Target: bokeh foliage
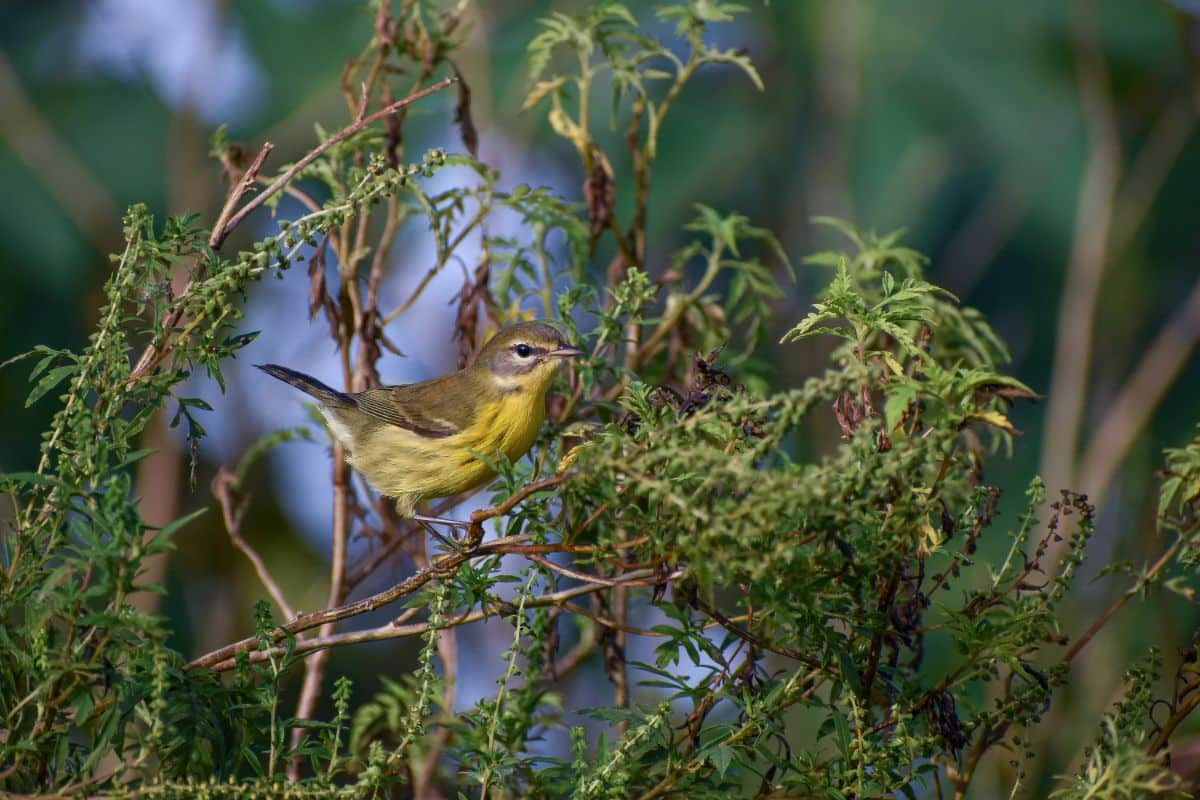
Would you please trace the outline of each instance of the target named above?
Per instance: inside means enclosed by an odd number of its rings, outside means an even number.
[[[35,348],[30,403],[58,400],[35,471],[3,476],[16,511],[5,541],[0,664],[0,785],[14,792],[192,795],[286,794],[643,797],[728,795],[862,797],[970,792],[985,757],[1007,762],[1005,790],[1032,797],[1047,788],[1037,741],[1070,682],[1069,665],[1111,617],[1081,633],[1063,618],[1096,521],[1088,499],[1066,490],[1050,499],[1038,478],[1027,478],[1023,512],[1013,524],[997,518],[1001,492],[983,471],[1014,444],[1010,405],[1034,394],[1006,371],[1008,349],[981,315],[926,279],[929,265],[896,234],[877,236],[831,220],[847,246],[809,256],[799,276],[823,287],[809,315],[790,314],[782,346],[827,363],[793,390],[774,380],[759,346],[792,276],[780,240],[701,186],[674,205],[691,217],[676,235],[653,237],[654,164],[671,155],[659,134],[697,73],[733,65],[750,93],[763,82],[747,55],[715,42],[743,7],[691,0],[644,17],[615,2],[545,17],[528,48],[531,83],[524,101],[576,155],[582,202],[526,185],[503,190],[499,171],[447,143],[405,166],[404,118],[356,132],[322,151],[291,187],[310,208],[234,256],[195,214],[157,222],[143,205],[130,208],[95,331],[83,349]],[[167,550],[192,514],[156,531],[142,520],[132,486],[146,426],[161,408],[194,440],[204,435],[205,402],[186,394],[196,376],[222,383],[222,366],[255,337],[238,324],[245,291],[265,275],[302,280],[289,266],[308,263],[311,316],[320,313],[346,362],[346,383],[377,381],[386,324],[410,307],[385,308],[378,291],[391,242],[403,230],[424,229],[436,244],[432,275],[455,263],[469,235],[482,243],[463,285],[455,335],[465,359],[493,324],[532,314],[557,320],[588,353],[563,389],[532,458],[507,466],[492,500],[498,538],[484,540],[482,524],[443,553],[412,543],[413,574],[386,598],[408,606],[377,629],[326,631],[327,618],[278,619],[264,602],[245,626],[254,636],[192,661],[171,644],[171,619],[131,606],[145,560]],[[1165,755],[1195,706],[1192,642],[1168,641],[1130,660],[1124,699],[1094,706],[1105,718],[1095,742],[1078,741],[1079,764],[1054,782],[1057,797],[1169,796],[1188,787]],[[369,4],[376,32],[347,74],[364,79],[371,104],[453,72],[465,3]],[[1194,512],[1200,460],[1196,443],[1168,452],[1158,525],[1167,549],[1147,568],[1114,562],[1106,570],[1127,586],[1111,611],[1165,588],[1189,600],[1199,531]],[[415,669],[356,699],[348,678],[329,681],[330,715],[293,712],[283,682],[301,670],[323,683],[316,652],[409,635],[419,648]],[[512,629],[495,693],[455,712],[447,631],[498,616]],[[335,474],[356,530],[388,549],[420,538],[387,517],[386,506]],[[570,708],[562,681],[597,661],[606,686],[590,709]],[[832,416],[840,438],[814,453],[799,444],[818,415]],[[256,446],[220,504],[230,524],[253,461],[283,435]],[[235,179],[249,162],[221,132],[212,148]],[[526,226],[522,237],[492,235],[487,219],[514,212]],[[465,147],[475,148],[469,92],[459,89],[458,116]],[[451,167],[473,175],[464,185],[434,189],[433,177]],[[569,726],[569,752],[543,749],[546,730]],[[1185,648],[1173,681],[1162,681],[1163,652]],[[631,636],[656,642],[652,662],[630,656]],[[357,82],[346,81],[352,120],[359,105]],[[599,730],[570,722],[573,712],[604,722]]]

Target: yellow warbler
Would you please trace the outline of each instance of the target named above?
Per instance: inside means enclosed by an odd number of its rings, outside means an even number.
[[[489,340],[466,369],[421,383],[381,387],[351,394],[332,389],[308,375],[272,363],[256,367],[316,398],[332,433],[348,452],[347,460],[379,493],[396,499],[398,512],[405,517],[428,522],[451,522],[416,513],[421,500],[454,495],[481,486],[494,477],[493,471],[474,454],[520,459],[530,448],[545,417],[545,395],[562,360],[580,355],[554,326],[539,322],[522,322],[505,327]]]

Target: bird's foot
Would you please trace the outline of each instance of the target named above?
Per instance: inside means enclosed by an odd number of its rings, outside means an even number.
[[[421,514],[414,514],[410,517],[416,521],[428,525],[443,525],[449,527],[456,528],[469,529],[472,523],[468,521],[455,520],[447,518],[437,517]]]
[[[447,537],[440,533],[434,526],[443,525],[452,529],[456,528],[469,529],[471,523],[445,518],[436,517],[420,514],[413,514],[412,519],[420,524],[431,535],[451,550],[459,552],[462,548],[462,540],[453,535]]]

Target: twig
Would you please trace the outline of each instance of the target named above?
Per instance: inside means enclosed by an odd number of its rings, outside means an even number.
[[[130,388],[157,364],[181,341],[177,338],[173,345],[170,341],[170,334],[179,325],[183,318],[185,303],[179,302],[163,320],[162,329],[164,333],[162,341],[146,346],[126,381],[126,389]],[[210,236],[209,245],[215,249],[219,246],[229,228],[229,224],[224,221],[235,205],[254,183],[265,160],[273,148],[271,143],[267,141],[238,181],[231,189],[224,206]],[[178,295],[182,298],[187,295],[199,278],[193,277]]]
[[[414,592],[435,578],[455,570],[463,563],[472,558],[497,552],[504,540],[482,544],[483,522],[507,513],[520,502],[532,494],[563,483],[568,476],[560,474],[527,485],[499,506],[477,510],[471,514],[471,528],[461,550],[445,554],[434,559],[430,566],[419,570],[413,575],[388,589],[354,602],[306,614],[299,614],[275,631],[273,638],[277,641],[288,633],[295,634],[330,623],[367,613]],[[256,637],[247,637],[192,660],[185,665],[185,669],[208,667],[233,657],[239,652],[256,649],[260,640]]]
[[[536,481],[526,485],[498,506],[477,510],[471,513],[468,541],[477,545],[482,539],[484,522],[507,514],[521,502],[530,496],[540,491],[559,486],[567,481],[570,476],[566,473],[560,473],[553,476]]]
[[[1063,656],[1061,661],[1068,663],[1089,643],[1115,613],[1141,592],[1148,582],[1152,580],[1164,568],[1169,564],[1184,542],[1184,538],[1180,536],[1168,547],[1132,587],[1115,600],[1073,643]]]
[[[362,559],[349,574],[346,581],[347,585],[351,590],[356,587],[371,574],[384,561],[415,534],[425,530],[419,525],[414,523],[397,532],[394,536],[383,544],[378,550]],[[435,516],[440,516],[463,501],[464,496],[456,496],[442,501],[432,506],[431,513]]]
[[[595,627],[591,626],[583,639],[565,655],[554,664],[553,677],[559,681],[580,667],[596,651],[599,641],[595,634]]]
[[[466,550],[448,554],[436,560],[433,566],[419,571],[403,581],[388,589],[354,602],[306,614],[299,614],[276,631],[274,636],[276,640],[289,633],[296,634],[325,624],[367,613],[414,592],[445,571],[454,569],[474,554]],[[258,637],[248,637],[217,649],[186,664],[185,669],[207,667],[233,657],[240,652],[254,649],[258,644]]]
[[[1200,704],[1200,692],[1193,692],[1184,702],[1174,708],[1168,719],[1163,723],[1146,749],[1147,753],[1154,754],[1167,746],[1170,737],[1176,729]]]
[[[330,584],[328,606],[340,605],[346,597],[345,583],[347,546],[349,539],[349,468],[339,445],[334,448],[334,512],[330,575]],[[305,663],[304,676],[294,715],[298,720],[311,718],[320,695],[329,653],[321,652]],[[292,729],[291,740],[293,755],[288,766],[288,779],[293,782],[298,781],[303,760],[298,750],[304,734],[303,728],[297,727]],[[335,622],[331,621],[321,625],[317,638],[332,635],[335,630]]]
[[[1060,302],[1055,347],[1041,459],[1041,473],[1051,489],[1069,486],[1074,482],[1075,462],[1091,358],[1093,325],[1101,281],[1107,261],[1107,246],[1117,185],[1121,169],[1120,144],[1105,59],[1093,1],[1077,0],[1072,15],[1072,41],[1083,112],[1091,147],[1080,189],[1071,254]],[[1050,558],[1051,570],[1058,559]]]
[[[251,163],[231,189],[214,225],[210,234],[209,245],[215,249],[220,247],[226,235],[230,217],[233,213],[238,204],[258,179],[258,175],[267,158],[275,147],[270,141],[264,143],[262,147]]]
[[[526,557],[542,566],[576,580],[597,585],[614,587],[631,585],[629,581],[622,579],[613,579],[581,572],[556,563],[550,560],[534,554],[526,552]],[[647,585],[656,585],[678,579],[685,574],[683,570],[677,570],[669,575],[652,581]]]
[[[882,625],[873,632],[866,664],[862,672],[861,687],[862,694],[867,703],[871,701],[872,688],[881,655],[884,638],[884,627]],[[894,564],[890,574],[880,590],[877,605],[877,611],[881,619],[888,619],[888,612],[892,607],[899,584],[901,568],[899,564]]]
[[[1200,279],[1193,286],[1182,306],[1170,318],[1147,349],[1134,370],[1104,414],[1081,460],[1079,483],[1082,490],[1093,498],[1099,497],[1107,488],[1120,465],[1148,424],[1163,397],[1172,386],[1193,352],[1200,337]]]
[[[370,641],[377,641],[421,635],[428,631],[428,622],[400,625],[394,621],[371,629],[338,633],[323,637],[314,637],[296,642],[291,652],[300,655],[330,648]],[[597,592],[607,588],[600,584],[588,584],[529,599],[526,604],[526,608],[559,605],[573,598]],[[504,604],[492,603],[489,608],[472,611],[451,618],[443,623],[443,627],[457,627],[497,615]],[[268,649],[249,652],[250,663],[257,663],[284,652],[286,648],[280,644]],[[226,671],[235,667],[237,660],[232,653],[204,665],[217,672]],[[642,585],[638,582],[653,575],[652,570],[642,570],[630,573],[630,585]],[[190,668],[196,661],[185,667]]]
[[[611,604],[616,626],[610,635],[613,637],[612,656],[606,659],[609,673],[614,689],[613,705],[617,708],[628,708],[631,696],[626,658],[628,639],[628,632],[624,629],[628,623],[628,591],[623,587],[616,587],[612,593]],[[617,733],[622,739],[628,735],[628,720],[620,720],[617,727]],[[626,530],[622,526],[618,532],[618,539],[624,540],[629,538]]]
[[[456,82],[457,78],[450,76],[423,90],[416,92],[350,124],[320,144],[286,170],[282,175],[240,209],[228,222],[221,231],[215,247],[219,247],[220,242],[250,214],[285,186],[303,169],[330,148],[375,122],[392,114],[408,105],[445,88]]]
[[[1132,161],[1118,200],[1117,210],[1114,215],[1110,245],[1111,257],[1115,260],[1122,257],[1141,229],[1164,183],[1185,147],[1194,134],[1197,123],[1197,99],[1190,89],[1180,92],[1167,106],[1149,133],[1137,156]]]
[[[700,599],[695,599],[695,604],[697,608],[718,622],[724,629],[757,648],[775,653],[800,662],[814,668],[821,668],[818,660],[804,653],[774,643],[763,639],[741,628],[721,612]]]
[[[296,614],[261,558],[242,536],[240,532],[240,527],[250,497],[246,494],[235,499],[235,495],[242,495],[236,476],[222,465],[211,483],[211,490],[214,497],[220,504],[225,528],[232,542],[250,561],[260,581],[287,619],[295,618]]]
[[[793,675],[776,695],[776,713],[811,697],[822,683],[822,669],[817,667],[802,675],[798,672]],[[649,800],[667,795],[678,777],[685,772],[695,772],[703,765],[694,758],[676,764],[659,783],[639,796],[639,800]],[[728,747],[747,737],[760,732],[759,724],[747,719],[742,723],[740,728],[726,737],[715,742],[709,742],[709,746],[719,746]],[[676,738],[677,743],[681,742],[692,735],[685,729]],[[808,686],[803,691],[793,694],[802,685]]]

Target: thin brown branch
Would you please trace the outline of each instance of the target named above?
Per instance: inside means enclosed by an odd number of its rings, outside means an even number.
[[[241,534],[241,523],[250,499],[248,495],[242,494],[235,475],[221,465],[211,484],[212,494],[220,505],[225,528],[232,542],[246,557],[251,563],[260,581],[282,613],[289,619],[297,616],[262,559]]]
[[[429,629],[428,623],[399,624],[394,620],[386,624],[366,630],[337,633],[323,637],[315,637],[298,641],[290,651],[298,655],[345,645],[424,635]],[[600,584],[587,584],[525,600],[526,608],[559,605],[571,599],[601,591],[607,587]],[[479,621],[500,614],[508,605],[493,601],[487,609],[480,609],[452,617],[444,623],[442,627],[455,627]],[[283,645],[277,645],[268,650],[254,650],[249,653],[250,663],[257,663],[267,659],[269,655],[282,655],[286,649]],[[236,658],[230,654],[207,665],[217,672],[229,670],[236,666]],[[641,581],[652,575],[650,569],[630,573],[630,585],[641,585]]]
[[[589,554],[615,552],[640,546],[649,542],[650,537],[645,535],[628,540],[608,543],[603,546],[593,545],[572,545],[561,543],[555,543],[516,545],[506,548],[505,553],[524,555],[535,553],[556,553]]]
[[[873,632],[866,665],[862,671],[861,688],[863,697],[870,703],[872,693],[872,689],[882,650],[884,635],[882,626]],[[880,590],[876,609],[881,619],[888,619],[888,612],[892,607],[900,578],[900,565],[896,564]]]
[[[350,531],[349,498],[349,484],[350,470],[339,445],[334,448],[334,505],[333,538],[331,554],[329,599],[327,605],[331,607],[341,604],[345,598],[346,557]],[[324,650],[305,662],[304,676],[294,715],[298,719],[307,719],[312,717],[322,690],[323,679],[328,659],[328,652]],[[293,782],[299,779],[303,760],[297,751],[288,764],[288,779]],[[293,750],[298,750],[304,733],[302,728],[297,727],[292,730],[291,741]],[[321,626],[317,636],[322,637],[333,634],[337,623],[330,621]]]
[[[388,589],[354,602],[306,614],[299,614],[278,629],[274,638],[278,640],[287,633],[296,634],[329,623],[368,613],[416,591],[442,573],[456,568],[474,554],[466,550],[448,554],[436,560],[433,566],[422,570]],[[257,637],[247,637],[197,658],[185,665],[185,669],[207,667],[233,657],[239,652],[252,650],[257,647],[258,641]]]
[[[1141,357],[1136,367],[1102,417],[1081,460],[1079,483],[1081,490],[1091,497],[1099,497],[1107,489],[1120,465],[1144,431],[1162,399],[1181,373],[1200,340],[1200,279],[1193,286],[1181,307],[1173,314]]]
[[[468,541],[477,545],[483,535],[483,523],[489,520],[506,515],[521,502],[535,493],[559,486],[567,481],[569,477],[569,473],[560,473],[555,475],[529,483],[498,506],[477,510],[471,513]]]
[[[717,609],[699,598],[694,601],[697,608],[719,623],[724,629],[757,648],[761,650],[772,652],[803,663],[810,667],[819,668],[820,664],[818,660],[806,654],[766,640],[743,629]]]
[[[626,579],[613,579],[581,572],[559,564],[533,553],[525,552],[526,557],[538,564],[546,568],[576,580],[587,583],[613,587],[631,585]],[[685,573],[681,569],[655,582],[655,584],[677,579]]]
[[[270,141],[264,143],[262,147],[251,163],[232,187],[212,229],[209,240],[209,245],[215,249],[219,247],[223,241],[230,218],[237,206],[258,180],[258,176],[267,158],[275,147]]]
[[[351,590],[356,587],[407,541],[412,537],[425,531],[420,525],[411,524],[401,529],[394,530],[382,547],[362,559],[347,576],[347,585]],[[434,516],[441,516],[464,500],[464,496],[455,496],[434,504],[430,510]],[[384,497],[383,502],[388,502]]]
[[[177,337],[172,343],[171,334],[183,319],[185,303],[179,302],[164,319],[162,324],[163,341],[146,346],[126,381],[126,388],[130,388],[159,363],[176,347],[183,337]],[[232,210],[254,183],[263,164],[273,148],[272,143],[266,142],[247,169],[232,187],[210,236],[209,243],[214,249],[221,244],[217,234],[228,225],[225,221]],[[181,298],[189,292],[196,279],[192,278],[179,294]]]
[[[382,317],[382,324],[386,325],[392,323],[408,312],[422,295],[433,279],[441,272],[467,236],[477,227],[481,226],[490,208],[489,204],[481,203],[474,217],[461,228],[454,238],[449,241],[437,260],[426,272],[414,289],[402,304]]]
[[[1117,202],[1117,210],[1114,215],[1110,245],[1111,258],[1115,261],[1121,258],[1133,242],[1145,222],[1164,183],[1196,129],[1197,121],[1196,99],[1191,90],[1184,90],[1172,99],[1150,132],[1145,143],[1130,165]]]
[[[1184,542],[1183,537],[1178,537],[1139,578],[1135,585],[1115,600],[1099,616],[1072,644],[1064,654],[1062,659],[1064,663],[1069,663],[1096,635],[1121,608],[1140,593],[1171,561]]]
[[[1051,490],[1074,484],[1079,433],[1087,395],[1087,385],[1093,341],[1093,328],[1101,281],[1108,259],[1107,247],[1122,159],[1117,124],[1094,0],[1076,0],[1072,15],[1072,41],[1083,114],[1091,148],[1081,181],[1072,247],[1059,307],[1055,347],[1041,459],[1041,473]]]
[[[330,148],[375,122],[388,116],[411,104],[451,85],[457,80],[453,75],[427,88],[414,93],[352,123],[317,146],[290,167],[264,190],[257,195],[232,216],[222,229],[213,232],[217,237],[216,247],[250,214],[283,188],[302,170]]]
[[[595,627],[591,626],[585,637],[561,658],[554,665],[553,677],[560,682],[585,663],[596,650],[599,642],[595,634]]]
[[[452,572],[469,559],[497,552],[506,543],[510,544],[517,540],[524,541],[526,537],[511,537],[482,544],[483,522],[506,514],[520,502],[534,493],[559,485],[567,479],[566,475],[559,474],[527,485],[499,506],[474,511],[471,516],[471,528],[461,550],[444,554],[434,559],[430,566],[422,569],[388,589],[357,601],[306,614],[299,614],[277,629],[273,638],[278,641],[288,634],[295,634],[330,623],[367,613],[411,594],[439,576]],[[187,663],[185,669],[208,667],[231,658],[239,652],[253,650],[258,646],[258,637],[248,637],[214,650]]]
[[[651,630],[627,624],[623,624],[614,619],[608,618],[582,606],[571,603],[564,603],[561,608],[576,615],[587,617],[601,626],[648,638],[662,638],[667,635],[659,631]],[[720,623],[714,619],[702,626],[706,629],[720,627]],[[741,615],[730,619],[731,622],[748,621],[748,615]],[[628,585],[641,585],[632,583]]]
[[[1193,692],[1188,698],[1175,707],[1168,718],[1161,726],[1145,751],[1150,754],[1156,754],[1168,745],[1170,737],[1178,727],[1200,705],[1200,692]]]

